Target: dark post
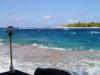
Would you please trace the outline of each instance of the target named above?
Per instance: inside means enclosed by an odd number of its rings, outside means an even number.
[[[12,47],[12,36],[14,32],[14,27],[10,26],[7,28],[7,31],[9,38],[10,52],[10,73],[14,73],[15,69],[14,71],[13,60]]]
[[[0,73],[0,75],[30,75],[28,74],[18,70],[14,69],[13,62],[13,57],[12,44],[12,36],[15,30],[15,28],[11,26],[9,26],[6,30],[8,34],[9,40],[9,44],[10,48],[9,46],[10,50],[10,70],[6,72],[2,73]]]

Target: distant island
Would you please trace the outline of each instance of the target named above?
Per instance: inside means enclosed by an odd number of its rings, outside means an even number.
[[[69,24],[65,24],[64,27],[100,27],[100,23],[93,22],[85,23],[78,22],[78,23]]]

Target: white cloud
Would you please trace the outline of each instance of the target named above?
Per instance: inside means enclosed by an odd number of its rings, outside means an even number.
[[[50,15],[48,15],[44,17],[44,20],[47,20],[52,18],[52,16]]]

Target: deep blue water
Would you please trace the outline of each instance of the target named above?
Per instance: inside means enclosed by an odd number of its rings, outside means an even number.
[[[94,29],[17,29],[15,32],[13,39],[13,43],[21,44],[30,45],[35,44],[42,45],[47,47],[58,48],[62,48],[70,50],[100,50],[100,30],[98,27],[97,29],[93,28]],[[6,29],[0,29],[0,41],[5,44],[8,44],[8,39],[7,34],[5,30]]]

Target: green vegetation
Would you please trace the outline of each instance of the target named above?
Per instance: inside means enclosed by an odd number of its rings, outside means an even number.
[[[100,27],[100,23],[93,22],[89,23],[82,23],[78,22],[80,23],[67,24],[63,26],[66,27]]]

